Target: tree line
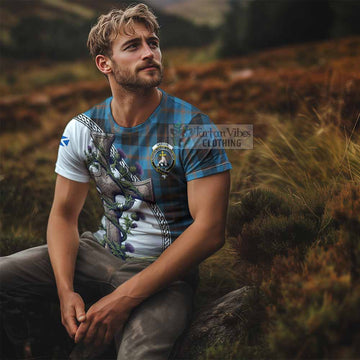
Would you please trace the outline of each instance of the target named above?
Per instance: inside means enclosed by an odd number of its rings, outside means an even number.
[[[227,14],[220,32],[221,43],[219,53],[223,57],[245,54],[260,49],[285,45],[295,43],[322,40],[337,37],[360,34],[360,22],[358,18],[360,11],[360,1],[355,0],[230,0],[230,8]]]

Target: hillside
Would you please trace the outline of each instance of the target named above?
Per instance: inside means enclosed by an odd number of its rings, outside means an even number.
[[[150,0],[149,3],[154,6],[168,13],[180,16],[188,19],[197,24],[215,26],[219,26],[223,20],[224,13],[228,10],[228,0],[169,0],[165,1],[161,0]]]
[[[0,4],[1,21],[0,42],[1,57],[16,59],[52,59],[59,60],[78,59],[88,57],[84,39],[86,39],[90,28],[95,23],[98,16],[109,11],[114,8],[123,8],[135,2],[128,0],[106,0],[102,1],[88,0],[16,0],[2,0]],[[166,31],[160,29],[162,40],[162,47],[185,46],[189,47],[210,44],[214,38],[215,34],[213,30],[207,27],[199,26],[184,18],[164,12],[156,8],[155,12],[159,22]]]
[[[43,19],[55,19],[62,18],[71,20],[80,19],[92,19],[97,15],[97,11],[102,11],[117,6],[115,5],[122,6],[129,3],[129,1],[103,0],[105,1],[87,1],[77,0],[73,1],[63,0],[19,0],[15,1],[11,0],[2,0],[0,3],[0,11],[2,15],[2,31],[9,31],[12,27],[20,22],[27,17],[36,16]]]
[[[258,290],[256,300],[261,310],[248,306],[242,314],[227,314],[232,335],[227,341],[216,339],[205,344],[196,354],[188,352],[183,358],[196,360],[205,359],[313,358],[322,359],[356,358],[359,352],[360,320],[360,249],[358,239],[360,228],[360,155],[359,132],[360,76],[358,65],[360,61],[360,36],[267,50],[248,56],[200,64],[186,64],[187,51],[165,53],[166,68],[163,89],[192,103],[208,114],[217,124],[254,124],[254,148],[250,150],[229,150],[228,154],[233,166],[226,244],[222,250],[201,265],[201,282],[196,299],[196,310],[200,309],[214,299],[243,286],[253,286]],[[55,180],[54,168],[62,130],[71,118],[110,95],[106,79],[89,71],[90,63],[59,63],[19,62],[27,66],[23,72],[12,70],[1,81],[0,185],[1,204],[0,211],[0,254],[4,255],[45,242],[45,232]],[[96,192],[93,188],[80,218],[79,231],[96,229],[101,211]],[[39,77],[53,77],[39,84]],[[49,358],[61,358],[55,350]]]
[[[164,56],[166,64],[163,88],[171,93],[193,103],[211,116],[216,123],[253,123],[259,113],[296,113],[306,99],[310,108],[317,100],[344,95],[346,103],[343,110],[347,116],[355,113],[360,102],[358,89],[359,81],[358,63],[360,54],[360,37],[300,45],[264,51],[249,56],[200,64],[172,65],[173,61],[178,64],[186,61],[186,51],[184,51],[184,60],[180,61],[183,52],[171,52],[168,57],[166,50]],[[83,83],[71,84],[72,78],[94,79],[93,83],[87,81],[85,86],[92,89],[92,97],[86,93],[86,101],[94,103],[99,99],[97,92],[102,96],[106,82],[90,61],[71,64],[63,63],[59,65],[55,63],[40,62],[18,63],[26,70],[23,74],[8,67],[9,71],[0,83],[0,91],[2,95],[11,94],[15,96],[5,97],[1,100],[2,106],[7,106],[15,112],[20,110],[19,104],[31,108],[31,99],[39,95],[49,100],[42,106],[52,106],[52,94],[59,91],[57,87],[46,87],[38,92],[35,90],[42,86],[38,77],[54,77],[53,81],[64,85],[59,88],[62,93],[69,92],[69,100],[76,91],[81,99]],[[7,121],[22,121],[15,113],[10,116],[4,114],[3,126],[8,128]],[[26,94],[19,96],[14,95],[22,92]],[[20,103],[14,107],[12,101]]]
[[[162,87],[167,91],[192,103],[210,115],[215,123],[243,123],[254,124],[254,135],[266,140],[273,122],[286,122],[301,113],[305,116],[315,117],[314,124],[320,124],[326,120],[348,129],[353,127],[357,117],[360,100],[360,75],[358,69],[360,58],[360,37],[301,45],[270,50],[240,58],[213,62],[201,65],[195,64],[172,66],[171,58],[165,56],[167,64],[164,81]],[[11,190],[16,182],[32,187],[31,194],[51,192],[49,188],[60,135],[67,121],[76,114],[87,109],[109,95],[106,80],[96,72],[95,66],[89,63],[70,64],[66,63],[59,64],[31,62],[19,64],[13,71],[3,75],[0,88],[1,126],[0,144],[2,185]],[[2,226],[5,234],[13,228],[12,222],[22,217],[17,216],[10,221],[11,211],[22,211],[24,220],[16,232],[26,229],[34,215],[31,209],[42,212],[42,217],[37,217],[36,222],[40,221],[33,235],[42,241],[44,234],[44,223],[50,203],[49,198],[40,208],[35,204],[28,203],[28,207],[18,206],[19,196],[14,201],[10,211],[3,205],[4,219]],[[252,181],[250,177],[247,181],[233,181],[234,192],[248,187]],[[34,171],[41,178],[45,174],[48,181],[34,183],[30,174]],[[229,153],[237,165],[246,152]],[[330,110],[319,119],[319,113],[330,106]],[[181,57],[181,53],[171,56],[177,59]],[[272,120],[268,115],[274,116],[280,120]],[[53,85],[47,85],[47,76],[52,77],[48,83]],[[84,80],[72,82],[79,77]],[[22,67],[24,72],[15,70]],[[17,159],[22,159],[20,167]]]

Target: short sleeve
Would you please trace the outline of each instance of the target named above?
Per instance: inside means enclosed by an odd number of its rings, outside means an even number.
[[[229,170],[232,168],[225,151],[221,145],[221,137],[216,127],[207,116],[199,113],[194,117],[189,125],[187,125],[182,133],[181,148],[182,159],[185,172],[185,177],[187,181],[211,175]]]
[[[58,152],[58,156],[55,169],[55,172],[60,175],[71,180],[84,183],[90,181],[90,175],[86,166],[86,152],[90,139],[90,134],[88,129],[82,124],[74,119],[72,119],[67,125],[61,138]]]

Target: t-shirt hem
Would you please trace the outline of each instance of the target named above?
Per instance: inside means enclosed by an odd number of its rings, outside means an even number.
[[[156,261],[159,257],[161,255],[155,256],[145,256],[139,255],[135,256],[127,254],[126,253],[126,257],[125,261],[147,261],[152,262]]]
[[[56,173],[70,180],[83,183],[87,183],[90,181],[90,177],[80,177],[76,175],[70,174],[61,170],[56,167],[55,172]]]

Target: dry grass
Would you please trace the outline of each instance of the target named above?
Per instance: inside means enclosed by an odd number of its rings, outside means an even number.
[[[163,88],[173,94],[186,99],[205,111],[218,123],[253,123],[256,138],[254,150],[228,151],[234,169],[232,175],[231,209],[241,208],[245,196],[255,190],[272,192],[288,204],[288,213],[260,212],[243,221],[240,214],[230,219],[228,230],[236,228],[237,233],[228,234],[226,247],[201,264],[202,283],[197,296],[197,307],[240,286],[254,284],[262,288],[267,297],[267,312],[269,319],[263,319],[262,340],[255,344],[229,344],[216,348],[209,347],[207,359],[229,359],[266,357],[283,358],[309,356],[318,358],[333,357],[355,357],[359,335],[357,324],[360,297],[357,284],[351,281],[351,269],[348,263],[358,264],[358,251],[353,242],[355,232],[345,226],[350,221],[345,215],[351,211],[345,198],[353,193],[347,188],[360,181],[359,111],[360,77],[357,67],[360,61],[359,38],[276,49],[242,58],[203,64],[184,65],[186,57],[179,62],[169,60]],[[2,131],[0,135],[1,233],[1,251],[3,255],[44,242],[46,225],[54,184],[54,167],[60,134],[71,117],[103,99],[109,93],[104,79],[87,82],[77,81],[94,77],[85,68],[89,65],[77,63],[68,67],[64,64],[50,64],[48,68],[37,65],[23,74],[14,73],[0,79],[0,92],[4,95],[0,102]],[[262,242],[266,237],[266,231],[286,240],[283,234],[290,224],[295,229],[316,229],[316,234],[301,249],[292,242],[289,251],[275,249],[268,262],[256,262],[256,256],[244,259],[244,241],[255,236],[258,246],[251,249],[264,255]],[[81,218],[80,226],[82,230],[94,227],[101,211],[95,193],[91,193]],[[331,199],[341,193],[339,202],[344,205],[336,214]],[[265,209],[269,209],[266,195],[260,204]],[[245,224],[245,233],[241,226],[234,227],[231,221]],[[18,76],[10,87],[11,76]],[[347,332],[348,328],[354,329],[352,335]],[[325,347],[329,343],[332,354]]]

